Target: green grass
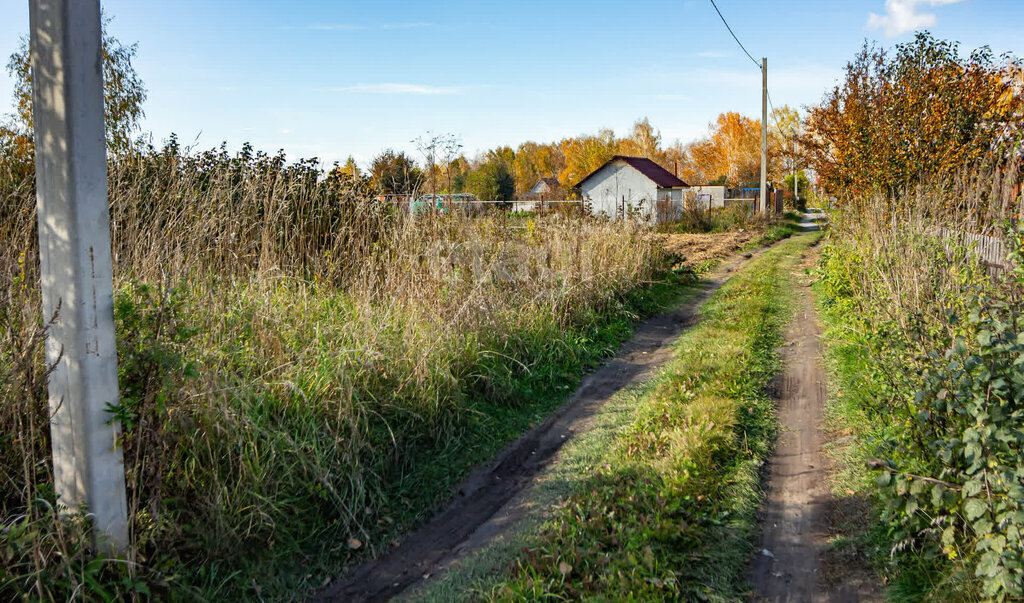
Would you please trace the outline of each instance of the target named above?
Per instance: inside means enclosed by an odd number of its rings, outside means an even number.
[[[465,369],[487,379],[462,378],[471,385],[453,426],[436,429],[452,435],[441,439],[430,436],[431,427],[419,425],[417,416],[387,415],[386,405],[374,411],[385,414],[382,420],[366,416],[370,439],[362,444],[378,452],[362,456],[373,464],[360,469],[362,483],[350,485],[334,483],[334,488],[348,487],[348,498],[336,502],[325,490],[321,506],[302,499],[273,501],[272,547],[240,556],[224,551],[200,572],[182,579],[184,590],[196,588],[209,599],[239,595],[278,598],[315,588],[373,551],[380,551],[426,517],[449,495],[449,490],[477,464],[493,457],[501,448],[566,401],[581,375],[614,352],[640,318],[654,313],[689,294],[689,277],[669,274],[654,283],[632,289],[605,310],[592,312],[564,329],[552,323],[523,324],[503,346],[467,341],[465,345],[500,350],[500,354],[467,359]],[[339,346],[331,344],[320,361],[305,363],[311,370],[297,376],[294,387],[303,394],[288,393],[293,386],[284,386],[285,400],[260,397],[243,405],[246,424],[265,427],[269,439],[294,438],[308,462],[293,467],[294,482],[283,491],[322,490],[328,486],[319,473],[345,465],[315,426],[319,419],[303,405],[309,396],[331,396],[345,376],[330,356]],[[278,456],[292,445],[270,442],[237,458],[242,473],[296,460]],[[366,506],[356,534],[338,530],[338,508]],[[246,375],[251,347],[243,344],[222,352],[239,373]],[[248,498],[258,509],[258,494],[275,488],[263,483],[244,492],[234,490],[229,498],[234,506],[243,507]],[[326,306],[324,314],[305,315],[322,330],[333,321],[329,315],[341,302],[319,301]],[[390,437],[404,438],[400,463],[388,458]],[[294,345],[307,347],[305,353],[314,357],[320,353],[311,340],[300,336]],[[355,551],[344,543],[352,535],[365,545]],[[288,505],[305,511],[288,516]]]
[[[893,551],[897,543],[881,518],[882,510],[875,482],[878,473],[868,468],[866,461],[878,456],[887,443],[895,439],[901,427],[880,417],[870,415],[867,409],[877,407],[877,400],[888,399],[894,395],[882,376],[882,372],[872,359],[870,346],[879,345],[847,299],[829,297],[821,280],[812,287],[819,318],[823,326],[825,349],[824,361],[828,376],[828,394],[825,410],[825,425],[831,441],[826,450],[833,462],[829,485],[837,512],[833,518],[833,540],[830,544],[839,557],[873,569],[884,580],[886,598],[895,601],[918,601],[929,598],[940,600],[957,599],[965,591],[949,586],[958,579],[950,563],[933,556],[926,559],[913,550]]]
[[[818,237],[814,234],[795,238],[762,254],[718,291],[704,307],[702,323],[679,338],[675,357],[654,380],[618,395],[601,412],[593,429],[565,446],[561,460],[532,491],[530,503],[536,509],[519,528],[410,599],[437,600],[483,597],[504,600],[521,600],[600,597],[613,600],[686,599],[736,600],[747,596],[746,560],[755,536],[756,512],[761,501],[760,468],[770,451],[776,430],[775,407],[764,388],[779,368],[777,351],[790,310],[791,292],[788,275],[799,253]]]
[[[236,275],[203,269],[166,278],[160,287],[144,275],[118,278],[116,308],[121,394],[119,407],[134,545],[126,559],[96,558],[86,549],[88,522],[55,521],[55,497],[47,469],[49,450],[43,438],[0,438],[2,485],[4,530],[0,532],[0,600],[25,592],[39,599],[65,599],[74,593],[126,598],[145,589],[162,599],[288,599],[302,596],[382,550],[434,510],[473,464],[485,460],[564,401],[582,374],[613,352],[638,320],[684,295],[693,275],[669,273],[660,243],[632,224],[550,217],[515,226],[500,217],[451,217],[397,224],[383,243],[373,245],[360,274],[338,283],[311,269],[309,279],[269,269]],[[38,435],[47,421],[42,387],[19,387],[22,382],[42,383],[42,363],[25,361],[12,370],[0,363],[0,422],[31,421]],[[0,339],[18,344],[16,357],[41,358],[41,347],[24,335],[39,325],[38,304],[22,286],[18,303],[27,319],[11,324],[0,311]]]

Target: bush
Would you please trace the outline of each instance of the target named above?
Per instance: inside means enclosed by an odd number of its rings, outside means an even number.
[[[918,207],[905,206],[900,220],[873,204],[891,202],[863,200],[858,209],[847,207],[837,213],[832,236],[822,253],[820,287],[835,311],[847,316],[848,327],[861,349],[867,380],[858,386],[871,395],[847,392],[862,401],[873,425],[865,440],[866,452],[880,471],[876,483],[882,519],[888,531],[895,582],[914,581],[921,597],[941,585],[964,597],[1018,598],[1024,576],[1024,549],[1020,536],[1024,520],[1024,365],[1024,317],[1024,281],[1020,272],[995,278],[957,237],[944,237]],[[1018,225],[1006,238],[1012,261],[1021,266],[1024,239]],[[966,228],[974,212],[967,210],[958,222],[952,212],[942,214],[948,232]]]
[[[748,213],[742,206],[734,205],[720,209],[706,210],[700,207],[695,207],[691,205],[683,210],[680,220],[667,226],[672,232],[689,233],[713,233],[733,231],[740,228],[753,229],[763,226],[766,220],[758,213]]]

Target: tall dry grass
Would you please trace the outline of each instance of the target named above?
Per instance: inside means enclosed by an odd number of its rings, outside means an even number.
[[[658,243],[638,226],[555,214],[537,219],[446,214],[406,217],[391,207],[366,201],[344,181],[325,178],[314,165],[261,154],[189,153],[171,145],[118,161],[109,173],[120,368],[122,425],[133,542],[126,564],[94,564],[81,543],[88,524],[58,518],[50,473],[42,341],[47,317],[40,317],[32,185],[6,171],[0,225],[0,425],[0,489],[4,596],[24,591],[43,599],[106,588],[111,593],[182,590],[192,596],[256,595],[295,581],[284,574],[322,571],[386,546],[392,537],[444,493],[437,488],[466,467],[430,468],[429,463],[457,463],[473,455],[462,439],[481,431],[487,409],[513,408],[595,358],[594,333],[612,317],[628,312],[624,296],[656,278],[666,259]]]
[[[850,298],[858,303],[860,314],[891,323],[907,333],[918,324],[936,325],[935,336],[949,341],[956,329],[943,318],[949,309],[962,310],[962,302],[973,294],[979,286],[1011,286],[1010,272],[1003,270],[988,271],[977,254],[977,235],[1005,241],[1007,226],[1019,222],[1024,216],[1024,201],[1021,196],[1022,176],[1018,157],[1010,156],[993,165],[965,167],[955,178],[922,184],[896,198],[881,194],[840,199],[830,217],[833,268],[843,275]],[[926,345],[939,345],[937,340]]]

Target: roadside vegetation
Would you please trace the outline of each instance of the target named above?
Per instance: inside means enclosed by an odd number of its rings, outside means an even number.
[[[508,573],[476,582],[475,595],[497,600],[576,599],[592,597],[645,600],[733,600],[747,596],[746,563],[756,537],[756,513],[761,500],[760,469],[771,450],[777,429],[774,405],[766,389],[779,368],[778,348],[790,311],[790,274],[801,253],[820,235],[807,235],[790,240],[760,255],[727,282],[703,307],[701,322],[677,341],[675,355],[657,380],[624,403],[613,403],[614,425],[600,425],[596,436],[601,442],[571,446],[558,465],[568,467],[557,480],[575,483],[568,497],[561,500],[537,538],[529,538]],[[424,597],[465,596],[448,590],[428,591]]]
[[[123,154],[111,162],[110,182],[121,392],[116,414],[122,424],[133,544],[126,560],[94,558],[82,543],[89,525],[79,516],[58,518],[50,471],[43,334],[50,317],[41,317],[32,184],[5,163],[5,203],[0,210],[0,240],[6,252],[0,257],[0,459],[0,586],[2,597],[66,598],[76,591],[117,598],[137,593],[186,598],[276,597],[312,588],[347,564],[390,547],[390,542],[442,500],[450,484],[564,400],[581,373],[614,350],[637,318],[669,300],[688,277],[666,272],[672,262],[658,241],[637,225],[555,215],[535,219],[426,213],[412,220],[386,205],[361,200],[343,178],[325,178],[313,165],[258,153],[187,153],[172,143],[162,149]]]
[[[23,44],[7,65],[16,82],[14,112],[0,124],[0,507],[0,598],[62,599],[83,594],[109,600],[148,595],[181,599],[275,598],[315,589],[345,566],[379,553],[444,499],[450,485],[565,400],[580,375],[615,349],[638,318],[671,302],[702,267],[683,267],[648,230],[631,223],[586,218],[572,206],[532,216],[508,216],[499,211],[405,213],[377,196],[474,190],[486,198],[507,199],[553,173],[569,185],[616,153],[639,154],[662,162],[687,161],[682,145],[666,149],[650,121],[640,119],[625,138],[606,131],[546,145],[527,143],[466,159],[452,134],[416,139],[423,161],[385,149],[364,174],[353,160],[324,170],[315,159],[293,161],[244,146],[239,151],[185,149],[174,136],[157,146],[138,134],[146,91],[132,64],[136,48],[103,34],[109,189],[121,395],[114,414],[122,425],[132,545],[123,559],[98,558],[90,548],[87,514],[62,514],[52,482],[43,341],[54,316],[40,316],[31,105],[27,46]],[[715,164],[726,180],[746,173],[735,165]],[[707,148],[741,144],[722,131]]]
[[[1024,114],[1024,81],[1019,63],[1006,57],[998,61],[984,48],[962,57],[956,45],[923,34],[889,54],[868,46],[847,68],[847,79],[810,114],[808,146],[818,174],[836,196],[816,287],[826,331],[831,382],[828,415],[838,440],[831,450],[838,463],[832,490],[853,509],[842,542],[833,543],[846,554],[872,559],[894,600],[1006,600],[1024,597],[1024,406],[1024,318],[1024,234],[1020,162]],[[992,237],[1002,243],[1006,257],[979,257],[979,237]]]

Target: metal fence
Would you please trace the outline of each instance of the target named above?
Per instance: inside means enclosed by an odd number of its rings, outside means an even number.
[[[761,203],[757,194],[747,192],[752,191],[759,192],[759,189],[742,189],[743,196],[724,199],[724,207],[742,206],[747,214],[750,215],[757,213],[761,210]],[[775,214],[781,214],[784,209],[784,194],[782,190],[769,191],[768,196],[769,209]],[[738,191],[733,190],[734,193]]]
[[[433,212],[448,213],[460,212],[474,215],[490,211],[528,212],[551,210],[561,207],[578,207],[583,210],[583,201],[577,200],[515,200],[509,201],[456,198],[447,198],[439,194],[436,198],[413,198],[401,195],[389,195],[377,197],[377,201],[398,207],[403,211],[411,215],[416,215]]]

